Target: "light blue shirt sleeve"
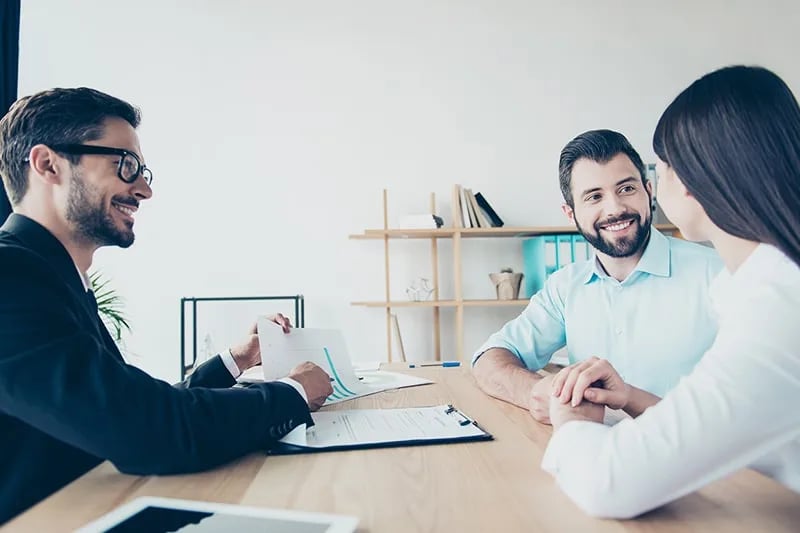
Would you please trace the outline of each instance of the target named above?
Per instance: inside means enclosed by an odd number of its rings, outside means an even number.
[[[520,359],[529,370],[539,370],[547,364],[554,352],[566,345],[566,338],[563,300],[559,288],[566,273],[560,270],[549,277],[540,291],[534,295],[526,308],[519,316],[505,324],[499,331],[493,334],[473,355],[472,364],[489,348],[503,348],[508,350]]]

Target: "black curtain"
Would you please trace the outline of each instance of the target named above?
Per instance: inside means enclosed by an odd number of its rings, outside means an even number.
[[[0,117],[6,113],[17,97],[19,48],[20,0],[0,0]],[[4,188],[0,182],[0,223],[1,225],[12,211]]]

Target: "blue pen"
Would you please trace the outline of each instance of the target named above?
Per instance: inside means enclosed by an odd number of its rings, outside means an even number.
[[[445,367],[459,367],[461,363],[458,361],[442,361],[438,362],[415,364],[413,363],[409,364],[409,368],[438,366]]]

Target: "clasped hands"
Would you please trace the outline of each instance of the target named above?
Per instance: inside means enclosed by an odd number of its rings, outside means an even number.
[[[630,388],[607,360],[593,357],[567,367],[557,373],[543,378],[534,385],[531,391],[529,410],[534,419],[543,423],[551,423],[556,429],[569,420],[583,420],[603,423],[605,406],[614,409],[624,409],[630,399]]]
[[[309,407],[313,411],[318,410],[333,391],[330,381],[330,376],[316,364],[309,362],[303,362],[294,367],[289,373],[288,377],[299,383],[305,391]],[[241,372],[262,363],[262,356],[258,337],[257,322],[249,330],[247,339],[242,343],[230,349],[231,354]],[[290,319],[279,313],[268,317],[270,321],[280,326],[284,333],[290,333],[292,326]]]

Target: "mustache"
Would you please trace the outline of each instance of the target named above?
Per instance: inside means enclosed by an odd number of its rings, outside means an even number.
[[[613,217],[610,217],[602,221],[597,221],[594,225],[595,230],[600,230],[602,226],[610,225],[625,222],[632,220],[638,222],[642,221],[640,215],[633,213],[629,213]]]
[[[126,205],[138,208],[139,206],[139,202],[136,198],[132,197],[112,197],[112,201],[119,204]]]

